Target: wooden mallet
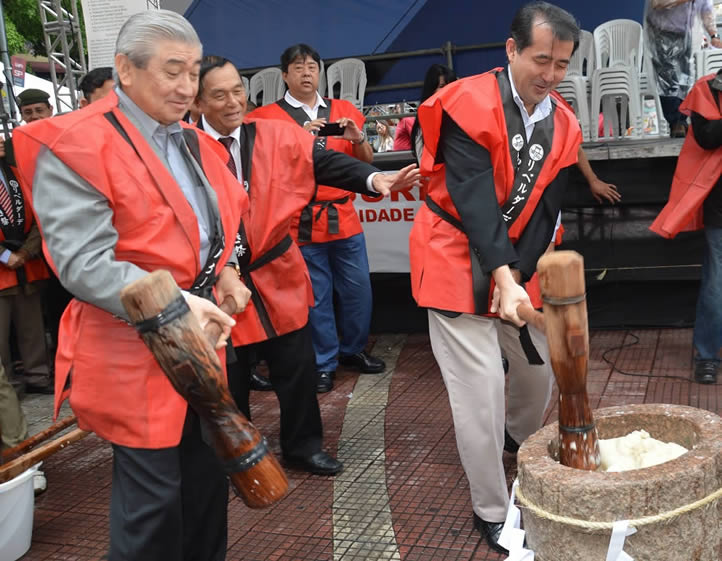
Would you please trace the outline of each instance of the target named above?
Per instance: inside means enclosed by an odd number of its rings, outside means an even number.
[[[599,467],[600,459],[597,433],[589,403],[586,386],[589,350],[589,342],[583,259],[581,255],[573,251],[556,251],[543,255],[538,262],[537,268],[544,305],[542,314],[527,306],[520,307],[517,312],[521,318],[544,331],[548,341],[551,363],[559,389],[559,411],[560,461],[562,465],[585,470],[595,470]]]
[[[186,303],[170,272],[156,271],[125,287],[121,293],[121,301],[144,341],[177,392],[184,397],[210,430],[214,451],[223,464],[233,486],[246,505],[252,508],[268,507],[283,498],[288,489],[288,480],[277,460],[267,448],[265,440],[252,424],[240,413],[228,389],[226,377],[214,348],[222,329],[216,324],[210,324],[205,333]],[[230,298],[220,306],[227,313],[235,311],[235,302]]]

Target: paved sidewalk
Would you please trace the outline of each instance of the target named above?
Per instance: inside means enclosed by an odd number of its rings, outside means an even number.
[[[390,335],[377,338],[374,353],[384,356],[389,367],[383,375],[359,375],[339,369],[334,390],[318,397],[324,421],[326,447],[346,463],[345,472],[334,479],[289,470],[290,494],[278,504],[263,510],[250,510],[235,496],[229,502],[229,561],[305,560],[328,561],[372,560],[435,561],[497,560],[503,557],[489,551],[472,527],[468,484],[459,463],[447,396],[426,335]],[[688,405],[722,413],[722,386],[703,386],[690,382],[692,363],[691,329],[594,332],[591,337],[588,386],[592,408],[631,403],[667,402]],[[33,546],[23,561],[60,560],[97,561],[106,553],[111,472],[111,450],[107,444],[92,435],[49,458],[44,464],[49,490],[36,500]],[[279,410],[273,393],[252,392],[252,413],[255,424],[268,439],[271,449],[278,455]],[[50,424],[51,396],[32,395],[22,401],[33,433]],[[504,455],[510,482],[517,471],[512,456]],[[556,395],[547,416],[547,422],[556,421]]]

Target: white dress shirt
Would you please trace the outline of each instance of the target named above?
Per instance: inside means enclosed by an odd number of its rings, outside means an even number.
[[[522,119],[525,129],[526,140],[529,142],[534,130],[536,123],[541,121],[550,115],[552,108],[550,96],[548,95],[534,107],[533,113],[530,116],[523,101],[519,95],[515,87],[510,66],[508,68],[509,80],[513,99],[519,108],[521,113]],[[554,241],[558,230],[561,224],[561,211],[558,215],[552,239]]]
[[[309,120],[313,120],[317,119],[319,107],[327,107],[325,102],[318,92],[316,92],[316,99],[313,106],[310,106],[298,100],[292,96],[288,90],[287,90],[284,96],[285,101],[294,108],[302,108],[309,117]]]
[[[536,123],[541,121],[550,115],[552,106],[549,94],[539,103],[535,107],[533,112],[530,116],[523,101],[517,91],[512,77],[511,68],[508,68],[508,72],[512,95],[514,101],[520,109],[523,122],[525,128],[526,140],[529,141],[534,130]]]
[[[324,100],[317,91],[316,94],[316,99],[314,105],[310,106],[301,102],[292,96],[288,90],[287,90],[284,96],[285,101],[294,108],[302,108],[309,118],[309,120],[315,120],[318,114],[318,110],[321,106],[326,107],[326,104]],[[375,172],[370,174],[366,181],[367,189],[371,192],[377,192],[373,187],[373,177],[380,172]]]
[[[201,117],[203,130],[216,140],[227,137],[234,138],[230,149],[232,157],[236,166],[238,181],[243,185],[242,163],[240,149],[240,127],[236,127],[229,135],[223,135],[214,129],[204,116]]]

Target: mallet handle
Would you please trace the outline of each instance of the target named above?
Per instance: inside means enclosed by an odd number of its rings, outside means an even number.
[[[543,313],[539,312],[529,305],[524,304],[517,307],[517,315],[526,322],[532,325],[543,333],[546,333],[546,328]]]
[[[0,483],[6,482],[12,479],[39,462],[52,455],[70,444],[83,438],[89,434],[88,432],[77,428],[67,434],[48,442],[29,452],[16,458],[0,467]]]
[[[19,455],[31,449],[58,433],[76,423],[76,416],[69,416],[55,423],[46,429],[30,437],[13,447],[7,449],[2,452],[2,461],[6,462]]]

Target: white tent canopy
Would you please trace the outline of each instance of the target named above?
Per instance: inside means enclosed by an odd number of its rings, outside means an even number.
[[[72,109],[69,105],[70,100],[68,87],[62,87],[60,90],[62,100],[60,106],[57,106],[52,82],[38,77],[32,74],[26,73],[24,87],[13,86],[13,91],[16,96],[26,89],[39,89],[48,93],[50,97],[49,101],[54,108],[54,114],[70,111]],[[4,85],[6,81],[6,75],[3,71],[0,75],[0,80]],[[5,68],[0,62],[0,67]]]

